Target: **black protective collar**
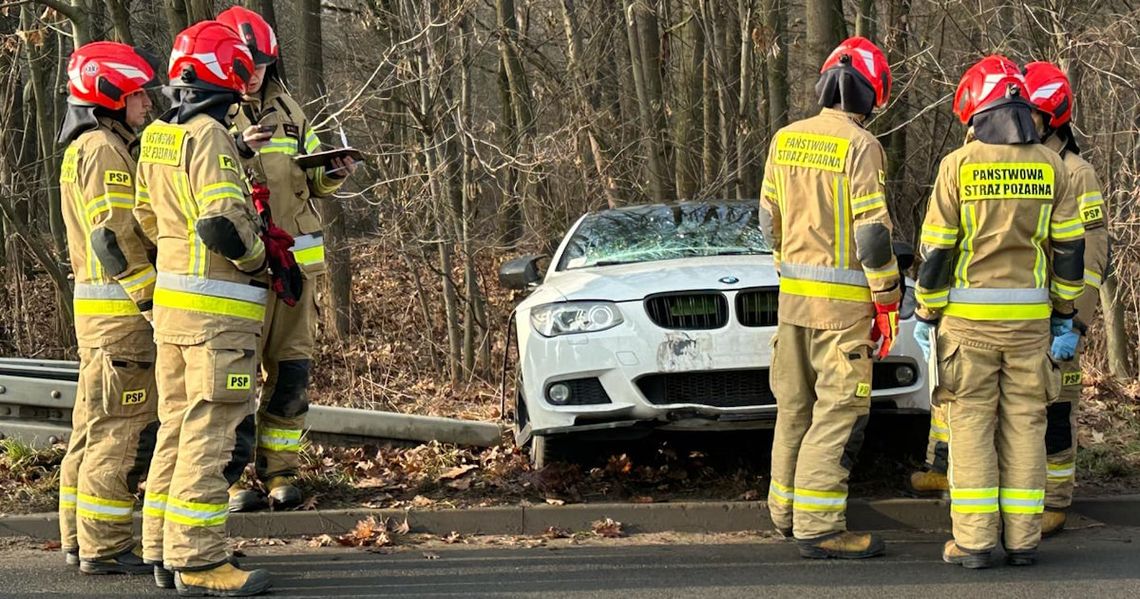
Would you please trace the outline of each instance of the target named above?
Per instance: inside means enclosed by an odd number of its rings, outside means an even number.
[[[1040,143],[1041,139],[1032,118],[1033,107],[1019,98],[1013,98],[975,114],[970,121],[976,139],[984,143],[993,144],[1011,145]]]
[[[869,116],[875,108],[876,96],[875,91],[859,72],[849,65],[842,65],[829,69],[821,74],[815,88],[818,95],[818,104],[824,107],[832,107],[839,104],[845,112]]]
[[[159,119],[174,124],[184,124],[199,114],[205,114],[225,125],[229,123],[231,107],[240,101],[240,96],[233,92],[220,92],[186,88],[173,88],[169,87],[164,90],[166,94],[172,101],[172,108]]]

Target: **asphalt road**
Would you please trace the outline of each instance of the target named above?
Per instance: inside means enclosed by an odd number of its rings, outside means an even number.
[[[243,557],[243,565],[269,568],[276,576],[273,596],[306,597],[620,597],[624,598],[709,597],[724,599],[739,597],[851,598],[1024,597],[1140,597],[1140,529],[1101,529],[1067,532],[1044,545],[1040,563],[1030,568],[999,567],[985,571],[966,571],[940,562],[941,536],[887,535],[891,542],[887,557],[856,562],[800,560],[788,543],[634,545],[523,549],[419,549],[391,555],[372,554],[354,550],[283,548],[287,552]],[[60,596],[111,597],[175,595],[152,588],[147,577],[89,577],[61,567],[59,555],[30,549],[0,549],[0,597]]]

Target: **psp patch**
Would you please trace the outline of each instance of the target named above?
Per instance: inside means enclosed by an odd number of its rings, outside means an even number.
[[[231,373],[227,375],[226,384],[226,390],[247,390],[251,389],[252,383],[252,376],[248,374],[235,374]]]
[[[145,389],[140,389],[138,390],[134,390],[124,391],[122,395],[121,404],[125,406],[144,404],[147,399],[147,393]]]
[[[1062,373],[1062,386],[1077,386],[1081,384],[1082,380],[1082,374],[1079,370],[1074,372],[1066,372]]]
[[[107,185],[112,185],[129,187],[132,186],[132,178],[130,173],[124,171],[114,170],[106,170],[104,176],[104,183]]]
[[[857,384],[855,395],[858,397],[863,398],[870,397],[871,393],[871,386],[869,383],[861,382]]]
[[[1103,219],[1103,212],[1100,205],[1097,205],[1084,208],[1081,213],[1082,221],[1087,224],[1088,223],[1099,221]]]
[[[240,174],[241,171],[236,160],[230,156],[222,154],[219,158],[220,167],[224,170],[229,170]]]

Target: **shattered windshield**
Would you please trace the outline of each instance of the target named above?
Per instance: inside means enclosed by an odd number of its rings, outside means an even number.
[[[700,203],[642,206],[605,211],[587,216],[575,232],[560,260],[558,270],[707,256],[768,254],[770,250],[760,231],[757,213],[757,202]]]

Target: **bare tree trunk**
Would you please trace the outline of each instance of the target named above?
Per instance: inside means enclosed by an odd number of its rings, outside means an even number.
[[[172,39],[180,32],[188,27],[190,23],[186,0],[166,0],[165,7],[169,29]]]
[[[875,36],[875,24],[874,20],[875,4],[874,0],[859,0],[857,11],[856,26],[856,35],[874,40]],[[840,14],[841,19],[843,14]]]
[[[739,28],[739,77],[740,83],[736,119],[738,126],[735,157],[736,179],[735,195],[739,199],[758,197],[757,172],[760,168],[755,157],[760,153],[756,151],[757,142],[756,137],[757,124],[754,118],[756,111],[749,109],[749,104],[755,100],[753,77],[753,55],[750,35],[753,11],[752,0],[738,0]]]
[[[702,172],[702,162],[698,157],[698,122],[703,124],[702,103],[702,71],[705,49],[701,11],[697,0],[688,0],[682,3],[682,37],[680,47],[682,56],[680,80],[681,88],[677,94],[678,104],[674,112],[674,168],[676,184],[676,200],[692,199],[697,192]]]
[[[1112,377],[1121,382],[1130,382],[1135,376],[1131,358],[1134,343],[1127,331],[1127,320],[1125,306],[1115,274],[1111,274],[1104,279],[1100,292],[1106,338],[1106,351],[1109,370]]]
[[[278,29],[275,6],[273,0],[245,0],[245,5],[249,8],[259,13],[276,32]]]
[[[214,0],[185,0],[189,24],[193,24],[203,20],[208,20],[213,19],[216,15],[214,7]],[[319,3],[316,10],[319,14]],[[302,12],[302,21],[304,18],[304,12]]]
[[[720,141],[725,171],[729,178],[725,183],[729,187],[719,187],[709,190],[716,195],[725,197],[736,184],[734,177],[737,171],[734,157],[738,127],[736,121],[739,87],[739,80],[735,71],[739,66],[739,59],[736,55],[738,44],[738,30],[734,23],[733,16],[729,10],[718,10],[713,19],[713,28],[718,78],[718,110],[720,122]]]
[[[516,157],[520,154],[533,155],[533,145],[536,128],[533,105],[534,100],[519,51],[519,35],[514,0],[495,0],[496,14],[499,31],[499,46],[501,62],[506,75],[516,138]],[[528,207],[538,205],[541,185],[544,185],[542,173],[536,172],[530,175],[516,168],[514,175],[516,184],[521,190],[519,197],[508,200],[518,202],[519,208],[508,213],[518,221],[507,223],[507,243],[516,243],[521,237]],[[532,170],[539,170],[536,165]]]
[[[127,4],[124,0],[104,0],[113,25],[116,39],[126,44],[133,45],[135,44],[130,25],[130,14]]]
[[[843,18],[842,0],[806,0],[806,10],[808,61],[812,67],[818,69],[824,62],[831,52],[846,36],[846,28]]]
[[[788,52],[787,43],[785,0],[765,0],[764,21],[764,28],[768,44],[767,49],[768,125],[769,131],[773,132],[787,125],[789,121]]]
[[[717,106],[717,90],[719,81],[715,64],[715,39],[713,44],[707,46],[702,58],[701,71],[702,101],[702,183],[705,188],[710,187],[717,176],[719,165],[718,147],[720,116]],[[709,3],[703,2],[702,7],[706,32],[711,30],[712,16]]]
[[[324,313],[330,316],[326,325],[339,337],[344,337],[350,330],[352,319],[351,259],[348,251],[344,209],[337,200],[331,198],[317,200],[317,206],[322,218],[328,273],[328,293],[324,293],[325,307]],[[301,42],[301,54],[300,87],[302,96],[309,101],[317,101],[325,95],[323,69],[321,0],[297,0]],[[209,2],[200,2],[194,4],[212,4]]]
[[[55,255],[62,258],[66,251],[66,233],[61,211],[60,194],[58,183],[59,169],[59,162],[56,150],[55,135],[56,119],[50,81],[55,67],[55,61],[46,40],[41,42],[38,46],[29,42],[25,44],[26,56],[29,66],[29,83],[33,92],[39,155],[43,161],[43,166],[40,172],[41,182],[46,193],[44,197],[48,210],[50,231],[54,246]],[[30,6],[24,6],[21,10],[22,28],[26,31],[33,30],[35,17]]]
[[[666,202],[670,197],[664,152],[660,136],[663,126],[658,117],[658,113],[663,118],[659,63],[657,59],[659,42],[656,17],[644,6],[631,0],[625,0],[625,11],[628,42],[630,49],[630,63],[633,74],[637,97],[642,140],[648,165],[650,196],[654,202]]]

